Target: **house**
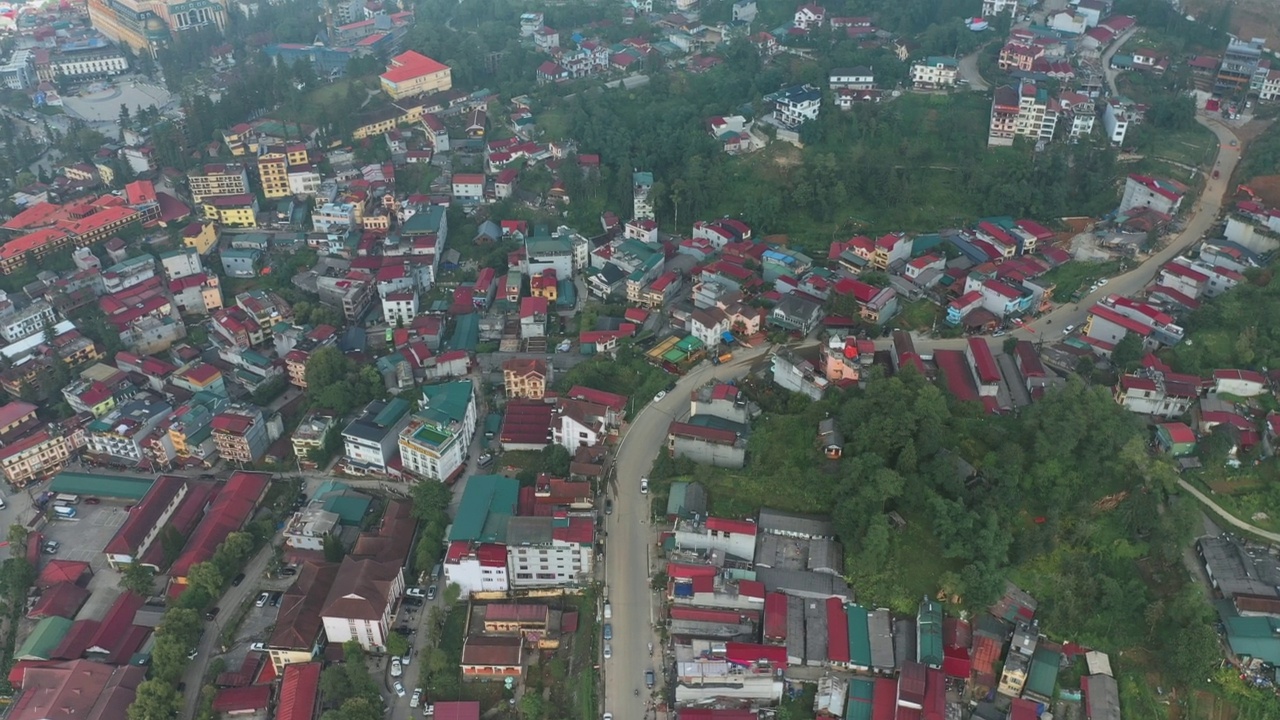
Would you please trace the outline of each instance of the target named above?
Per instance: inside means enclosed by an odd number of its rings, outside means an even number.
[[[802,394],[814,400],[821,400],[822,396],[830,384],[822,373],[817,371],[813,364],[786,348],[780,348],[775,351],[771,361],[771,367],[774,383],[785,389]]]
[[[1122,215],[1135,208],[1149,208],[1168,216],[1176,215],[1187,187],[1173,180],[1154,178],[1149,176],[1130,174],[1127,178],[1118,214]]]
[[[524,652],[524,641],[522,637],[475,635],[470,635],[463,642],[460,665],[464,678],[478,678],[491,679],[499,677],[519,677],[523,674]]]
[[[820,110],[822,95],[821,91],[811,85],[806,84],[789,87],[766,96],[764,101],[773,103],[775,108],[774,117],[782,127],[794,130],[804,123],[816,119]]]
[[[380,75],[381,88],[393,101],[424,94],[442,92],[452,88],[451,71],[449,67],[433,59],[413,51],[408,51],[391,58],[387,71]]]
[[[829,81],[829,87],[834,90],[842,89],[865,90],[876,88],[873,70],[865,66],[858,66],[853,68],[835,68],[828,73]]]
[[[667,448],[672,457],[685,458],[719,467],[734,468],[741,468],[745,465],[746,445],[744,438],[732,431],[673,421],[668,428]]]
[[[424,386],[422,406],[400,433],[399,444],[402,465],[406,471],[418,477],[446,481],[451,481],[459,475],[465,467],[476,428],[478,415],[473,384],[469,379]]]
[[[756,0],[736,0],[733,5],[732,12],[732,19],[734,22],[750,24],[756,18],[758,11]]]
[[[786,295],[770,312],[768,318],[769,323],[786,331],[807,335],[817,327],[824,314],[820,303],[802,297],[794,293]]]
[[[1199,395],[1198,387],[1182,380],[1167,377],[1165,373],[1153,370],[1145,369],[1137,374],[1127,374],[1121,377],[1115,392],[1116,401],[1130,411],[1146,415],[1152,415],[1169,419],[1178,417],[1189,411]]]
[[[546,337],[548,317],[548,302],[545,298],[533,297],[521,298],[520,305],[520,338]]]
[[[958,64],[954,57],[931,56],[911,66],[911,80],[914,88],[926,90],[954,87],[958,78]]]
[[[512,587],[540,587],[577,586],[589,581],[593,569],[595,536],[593,519],[586,515],[572,515],[565,517],[557,516],[515,517],[509,518],[507,530],[508,574]]]
[[[392,612],[404,590],[405,584],[400,564],[396,562],[383,562],[375,559],[347,556],[342,561],[320,612],[326,636],[330,643],[343,643],[354,640],[368,651],[385,652],[387,636],[391,629]]]
[[[1240,397],[1255,397],[1269,392],[1267,379],[1263,374],[1256,371],[1231,369],[1227,370],[1215,370],[1213,374],[1213,392],[1218,395],[1225,394]]]
[[[702,309],[695,309],[689,318],[687,327],[690,332],[708,348],[708,352],[714,352],[721,342],[722,338],[730,329],[729,319],[724,311],[716,307]]]
[[[818,441],[823,450],[825,456],[830,460],[838,460],[841,456],[843,448],[843,437],[836,425],[836,421],[832,418],[827,418],[819,422],[818,435]]]
[[[453,175],[451,183],[453,200],[463,203],[476,203],[484,200],[485,178],[483,174],[460,173]]]
[[[506,397],[539,400],[543,398],[550,378],[549,366],[545,361],[537,358],[512,358],[503,362],[502,367]]]
[[[1196,437],[1194,431],[1184,423],[1178,422],[1169,422],[1157,425],[1155,432],[1155,442],[1163,451],[1175,457],[1190,455],[1196,450]]]
[[[794,14],[793,26],[805,32],[819,28],[825,23],[827,12],[825,8],[815,4],[809,3],[799,7]]]

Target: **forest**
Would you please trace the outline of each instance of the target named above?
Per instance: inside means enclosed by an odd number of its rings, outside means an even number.
[[[1203,304],[1186,319],[1184,326],[1189,342],[1182,343],[1168,351],[1172,365],[1177,371],[1205,376],[1219,368],[1280,368],[1280,327],[1270,319],[1280,316],[1280,283],[1274,281],[1274,270],[1267,268],[1246,271],[1246,280],[1231,291]]]
[[[1158,669],[1175,684],[1197,684],[1219,656],[1212,618],[1201,589],[1189,583],[1180,556],[1200,520],[1195,501],[1176,496],[1175,475],[1167,460],[1150,455],[1145,429],[1100,387],[1089,387],[1074,379],[1015,417],[984,415],[976,405],[957,403],[925,378],[910,370],[892,378],[872,377],[865,389],[831,393],[817,404],[771,386],[749,382],[744,387],[766,413],[749,438],[747,473],[710,469],[681,460],[659,459],[654,478],[688,477],[705,483],[713,512],[725,507],[725,496],[750,498],[734,506],[739,515],[750,515],[764,503],[794,511],[830,514],[845,549],[846,573],[861,602],[911,612],[922,595],[938,596],[952,603],[952,612],[985,608],[1011,578],[1038,599],[1043,630],[1053,638],[1070,640],[1113,652],[1135,648],[1150,648]],[[816,426],[823,417],[835,418],[846,440],[841,460],[826,461],[814,444]]]

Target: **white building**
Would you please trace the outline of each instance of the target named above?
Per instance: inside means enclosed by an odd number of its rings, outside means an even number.
[[[1134,174],[1127,176],[1124,193],[1118,211],[1121,216],[1133,208],[1148,207],[1163,214],[1173,216],[1178,210],[1186,188],[1169,180]]]
[[[874,73],[871,68],[862,66],[851,68],[834,68],[829,73],[829,85],[833,90],[842,88],[860,90],[871,89],[875,87]]]
[[[315,196],[319,191],[322,179],[318,172],[310,168],[297,170],[291,168],[288,173],[287,178],[289,186],[289,192],[293,195]]]
[[[335,533],[338,528],[340,518],[338,514],[324,510],[318,507],[309,507],[302,511],[294,514],[284,528],[283,533],[287,547],[299,550],[323,550],[325,538]]]
[[[0,334],[7,342],[12,343],[27,337],[43,331],[45,327],[56,324],[56,314],[49,302],[38,300],[33,302],[25,308],[0,315]]]
[[[1003,14],[1008,14],[1011,16],[1016,16],[1019,4],[1017,0],[983,0],[983,4],[981,16],[984,18],[994,18]]]
[[[62,52],[53,54],[50,64],[54,74],[70,79],[82,79],[112,76],[127,72],[129,68],[127,60],[121,52],[114,48],[83,52]]]
[[[505,545],[493,543],[486,543],[475,545],[462,541],[450,542],[443,564],[443,572],[446,584],[458,584],[461,591],[461,597],[466,598],[477,592],[505,592],[509,590],[507,549]]]
[[[421,410],[411,418],[399,435],[399,444],[402,464],[406,472],[420,478],[443,481],[455,477],[465,468],[471,443],[477,425],[477,411],[473,383],[469,380],[424,386]]]
[[[161,261],[166,278],[171,281],[190,276],[204,273],[203,264],[198,251],[193,248],[184,248],[179,250],[175,250],[161,255]]]
[[[406,290],[399,290],[386,293],[381,298],[383,317],[390,326],[408,326],[418,314],[419,302],[418,295],[415,289],[411,288]]]
[[[701,551],[717,551],[741,560],[752,560],[755,556],[757,528],[753,522],[742,520],[731,520],[710,516],[703,519],[682,521],[675,526],[675,545],[682,549]]]
[[[1112,97],[1104,103],[1102,111],[1102,122],[1108,137],[1113,144],[1122,145],[1129,127],[1137,124],[1141,121],[1142,115],[1133,104],[1125,100]]]
[[[1059,95],[1060,117],[1061,125],[1068,138],[1075,140],[1091,135],[1096,121],[1097,115],[1093,100],[1085,95],[1073,92],[1064,92]]]
[[[397,455],[399,435],[409,421],[409,403],[401,398],[394,398],[388,401],[374,401],[368,404],[360,415],[347,426],[343,433],[344,449],[344,464],[347,471],[359,473],[366,472],[387,474],[389,461]]]
[[[511,587],[566,586],[584,585],[589,582],[593,567],[594,520],[589,516],[571,516],[563,518],[543,517],[513,517],[508,521],[507,538],[508,571]]]
[[[327,233],[339,230],[343,230],[355,227],[356,223],[356,209],[353,203],[325,203],[314,211],[312,217],[313,227],[316,232]]]
[[[958,63],[954,57],[931,56],[920,62],[913,64],[911,68],[911,78],[914,89],[937,89],[955,86],[958,76]]]
[[[770,95],[765,98],[774,103],[776,120],[786,128],[794,129],[806,122],[816,119],[819,114],[821,103],[821,92],[810,84],[790,87]]]
[[[35,83],[36,77],[33,54],[28,49],[20,49],[14,51],[8,62],[0,67],[0,79],[7,88],[18,90],[23,90],[29,88]]]
[[[697,309],[690,316],[688,324],[689,331],[711,351],[718,347],[724,334],[730,330],[729,318],[724,311],[717,307],[702,309]]]
[[[385,651],[393,610],[405,588],[405,584],[399,563],[347,557],[343,560],[321,611],[326,636],[329,642],[341,644],[354,639],[367,651]]]
[[[654,219],[654,205],[649,195],[654,182],[653,172],[633,172],[633,217],[637,219]]]

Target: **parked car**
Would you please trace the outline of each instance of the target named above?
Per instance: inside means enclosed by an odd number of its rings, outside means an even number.
[[[611,623],[605,623],[603,626],[603,638],[607,641],[612,640],[612,628]]]
[[[221,608],[215,606],[206,611],[204,615],[205,620],[211,621],[216,618]]]
[[[261,642],[255,642],[250,645],[250,651],[265,651],[266,649],[265,643]]]
[[[612,653],[611,644],[606,642],[603,648],[603,655],[604,659],[608,660],[612,657]]]
[[[405,597],[402,602],[402,605],[409,608],[420,608],[423,604],[423,599],[416,597]]]
[[[92,505],[97,505],[101,503],[100,499],[96,497],[85,497],[84,500],[85,504]]]
[[[273,607],[278,607],[282,599],[284,593],[281,591],[276,591],[271,593],[271,597],[270,604]]]
[[[400,658],[402,666],[406,667],[410,664],[411,658],[412,650],[411,648]]]
[[[657,393],[654,398],[654,402],[658,402],[665,398],[667,394],[667,390],[662,390]]]
[[[405,688],[401,682],[396,681],[393,686],[394,691],[398,697],[404,697],[406,694]]]
[[[297,569],[292,567],[286,567],[282,568],[279,574],[283,577],[289,577],[293,576],[297,574]]]
[[[437,589],[435,585],[430,585],[427,591],[426,598],[429,601],[436,599]]]
[[[419,706],[423,690],[420,688],[416,688],[413,693],[410,700],[410,708],[416,708]]]
[[[422,598],[426,596],[426,594],[421,587],[410,587],[405,590],[405,595],[409,597],[413,597]]]
[[[611,499],[605,499],[605,512],[607,515],[611,515],[613,511],[613,504]]]
[[[403,668],[399,658],[393,658],[391,666],[391,677],[396,678],[401,677],[403,673]]]
[[[645,672],[645,679],[646,687],[650,689],[654,687],[656,679],[654,671],[651,669]]]
[[[199,655],[198,649],[193,648],[188,652],[187,656],[188,660],[192,660]]]
[[[646,477],[642,477],[640,485],[640,490],[642,494],[647,494],[649,489],[649,479]]]
[[[1063,330],[1063,335],[1071,335],[1069,334],[1075,330],[1074,325],[1067,325]]]
[[[231,582],[232,586],[239,586],[243,581],[246,577],[244,573],[240,573],[233,577]]]
[[[257,599],[255,605],[256,607],[261,608],[265,607],[270,599],[270,593],[266,592],[262,592]]]

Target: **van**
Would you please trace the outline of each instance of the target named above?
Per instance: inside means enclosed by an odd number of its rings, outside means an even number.
[[[62,505],[60,506],[55,506],[54,510],[57,517],[67,519],[75,518],[77,514],[76,509],[70,506]]]
[[[439,562],[433,566],[431,571],[430,578],[433,582],[439,580],[442,572],[442,566]]]
[[[612,616],[611,603],[605,603],[604,608],[604,620],[611,620]]]
[[[75,505],[80,503],[81,499],[79,495],[73,494],[60,493],[54,496],[55,501],[56,501],[70,505]]]

